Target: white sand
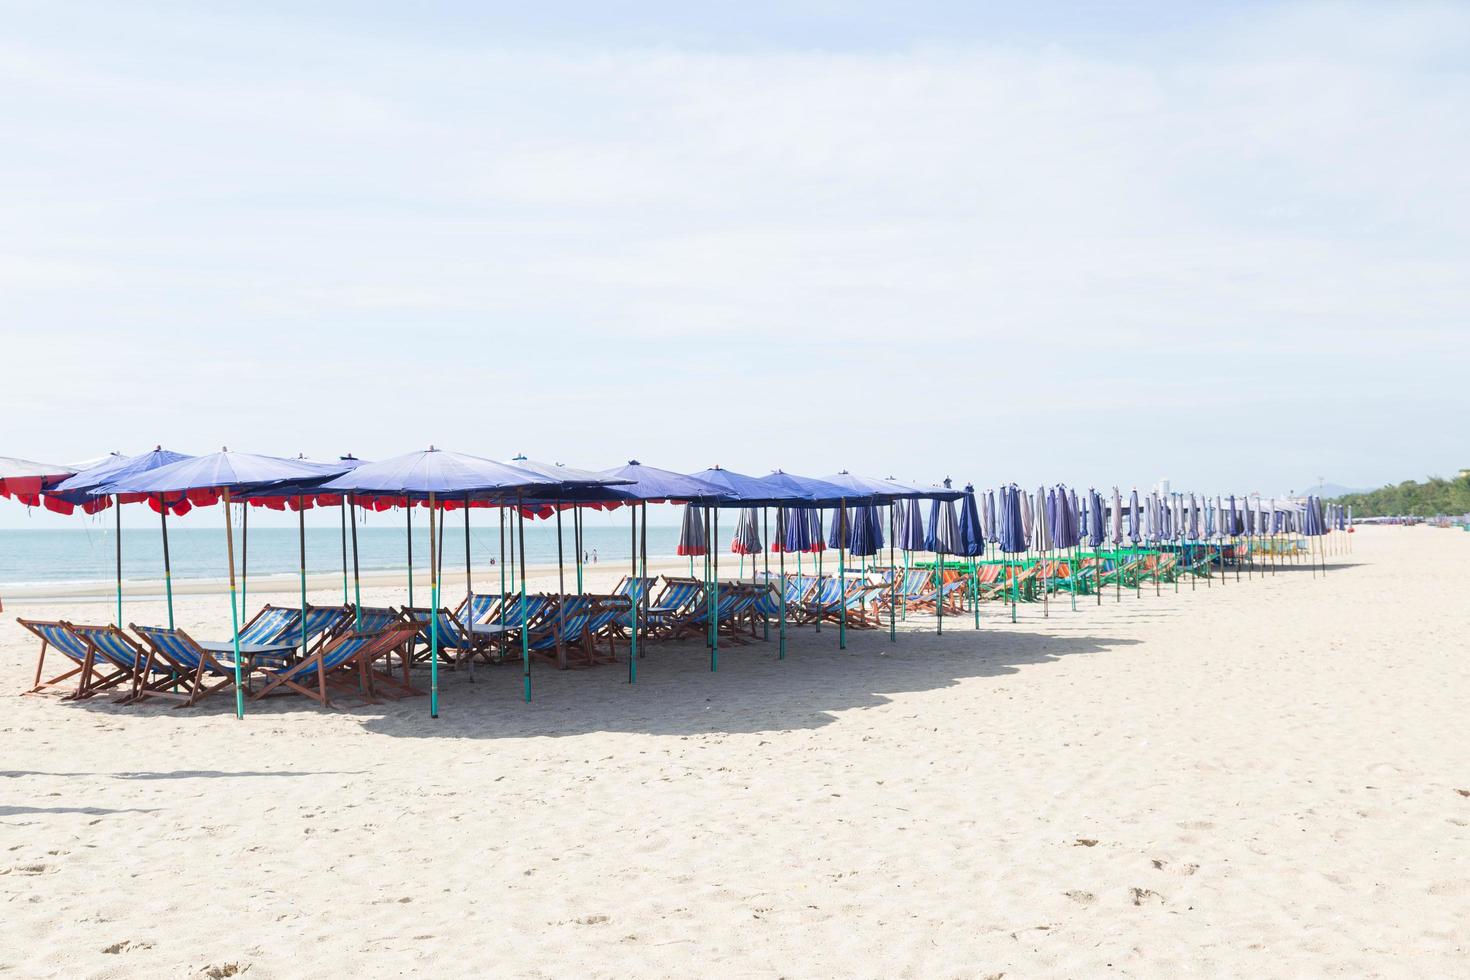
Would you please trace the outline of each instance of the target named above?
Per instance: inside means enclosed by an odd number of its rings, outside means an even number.
[[[991,607],[982,633],[954,622],[939,640],[926,617],[898,637],[860,633],[839,653],[834,631],[799,632],[784,663],[766,643],[725,650],[715,675],[700,642],[655,650],[630,688],[624,666],[561,673],[537,666],[535,703],[520,703],[518,667],[446,676],[442,719],[430,722],[424,698],[327,713],[301,698],[255,705],[242,723],[225,697],[191,711],[16,696],[34,669],[35,644],[13,616],[107,614],[105,606],[8,608],[1,626],[0,972],[30,976],[177,976],[237,963],[252,977],[400,974],[874,976],[1453,976],[1470,970],[1470,694],[1464,589],[1470,533],[1389,528],[1364,531],[1323,581],[1298,568],[1265,579],[1051,610],[1029,607],[1014,627]],[[180,623],[212,636],[226,632],[222,599],[187,598]],[[157,621],[158,605],[131,604],[127,619]]]

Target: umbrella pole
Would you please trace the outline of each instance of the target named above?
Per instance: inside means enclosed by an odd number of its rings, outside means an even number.
[[[161,493],[158,498],[159,502],[162,533],[164,572],[164,578],[168,611],[169,630],[174,629],[174,610],[171,577],[171,566],[167,525],[167,506]]]
[[[506,517],[503,505],[497,508],[499,519],[499,562],[501,607],[500,618],[503,625],[505,620],[504,609],[507,592],[506,585]]]
[[[347,503],[350,510],[350,521],[352,553],[352,569],[354,596],[355,630],[361,631],[361,611],[362,607],[359,556],[356,523],[355,499]],[[412,580],[412,566],[410,562],[409,571],[410,584]]]
[[[517,544],[515,523],[519,510],[519,496],[518,494],[516,510],[510,514],[511,528],[509,556],[510,564],[510,588],[514,592],[517,587],[516,548]]]
[[[720,507],[715,507],[714,512],[714,536],[710,540],[710,554],[714,555],[713,568],[710,579],[714,586],[714,599],[710,608],[710,671],[719,670],[720,664],[720,527]]]
[[[470,497],[466,494],[464,504],[465,567],[466,579],[466,611],[468,615],[472,610],[471,604],[473,596],[471,561]],[[473,620],[471,616],[471,622],[463,624],[467,630],[471,627]],[[473,661],[471,657],[471,665]]]
[[[342,569],[342,575],[344,606],[349,604],[348,557],[347,546],[346,505],[346,493],[342,497],[340,506],[341,518]]]
[[[244,702],[240,666],[239,614],[236,603],[236,587],[234,557],[233,526],[229,511],[230,493],[226,487],[222,495],[227,532],[227,555],[229,567],[229,595],[232,618],[232,636],[234,659],[233,669],[236,700],[236,711],[237,719],[242,719]]]
[[[766,584],[768,589],[770,584],[769,575],[769,557],[770,547],[769,520],[768,507],[762,506],[763,544],[763,561]],[[769,642],[769,616],[763,615],[762,620],[763,640]],[[753,581],[755,577],[753,573]]]
[[[710,623],[712,619],[711,584],[710,568],[712,554],[710,514],[710,508],[706,507],[703,511],[703,521],[705,548],[703,553],[701,570],[703,587],[703,600],[706,610],[706,644],[708,648],[712,645],[710,629]]]
[[[434,491],[430,491],[428,497],[429,517],[430,579],[431,590],[429,615],[430,629],[430,670],[431,674],[430,693],[431,718],[438,718],[438,679],[439,645],[438,627],[439,619],[439,583],[437,558],[436,517],[436,496]]]
[[[628,683],[635,684],[637,677],[638,639],[638,594],[639,590],[638,567],[638,510],[636,504],[630,504],[630,567],[632,588],[631,592],[633,601],[631,606],[629,668]]]
[[[649,594],[650,586],[648,575],[647,536],[647,501],[641,504],[641,535],[640,539],[641,565],[641,576],[643,580],[638,585],[638,593],[635,602],[635,615],[641,606],[642,615],[640,619],[635,622],[635,632],[641,627],[639,623],[646,623],[648,618],[647,613],[651,598]]]
[[[240,619],[244,618],[246,610],[248,586],[248,520],[249,504],[242,504],[242,544],[240,605],[239,614]]]
[[[577,588],[577,593],[579,597],[583,594],[583,565],[582,558],[584,546],[584,540],[581,508],[573,508],[574,540],[574,560]]]
[[[520,629],[522,652],[524,684],[524,698],[527,703],[531,702],[532,694],[530,667],[529,632],[527,625],[527,607],[524,524],[525,517],[521,505],[520,493],[518,491],[516,506],[520,569]]]
[[[558,596],[565,596],[564,553],[562,509],[558,506],[555,511],[557,540],[558,574]]]
[[[890,643],[896,643],[897,599],[897,585],[898,571],[895,559],[895,550],[894,539],[896,532],[896,523],[894,503],[890,502],[889,512],[890,520],[889,550],[890,570]]]
[[[299,562],[301,613],[300,622],[301,657],[306,658],[308,641],[307,630],[307,613],[306,558],[304,516],[304,498],[299,494],[297,500],[299,539]],[[325,703],[325,682],[322,664],[318,662],[317,670],[319,686]]]
[[[787,639],[786,628],[786,580],[785,567],[786,541],[783,533],[782,547],[778,558],[780,575],[779,602],[779,648],[778,659],[785,660]],[[784,525],[785,521],[780,516],[782,512],[778,510],[778,525]],[[800,555],[798,551],[798,561],[800,564]],[[798,581],[801,573],[798,572]],[[785,531],[784,526],[780,530]]]
[[[115,523],[116,582],[116,624],[118,628],[122,629],[122,563],[121,526],[121,502],[119,496],[114,495]]]
[[[846,635],[847,611],[845,570],[846,518],[845,497],[840,501],[839,514],[839,544],[838,593],[840,606],[839,611],[839,649],[846,649]]]
[[[414,597],[414,572],[412,540],[412,499],[405,503],[406,534],[407,548],[408,578],[407,582],[409,602],[411,608],[415,606]],[[353,518],[353,528],[354,548],[356,539],[355,512]]]

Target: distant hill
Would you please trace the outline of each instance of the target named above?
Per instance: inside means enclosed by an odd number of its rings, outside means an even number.
[[[1319,484],[1314,484],[1297,491],[1300,494],[1313,494],[1326,499],[1331,499],[1351,495],[1359,495],[1373,492],[1374,488],[1366,487],[1350,487],[1329,483]]]
[[[1409,515],[1429,517],[1470,513],[1470,470],[1463,470],[1454,478],[1432,477],[1423,482],[1408,481],[1374,490],[1336,495],[1337,502],[1353,506],[1354,517]],[[1331,497],[1330,493],[1324,493],[1324,497]]]

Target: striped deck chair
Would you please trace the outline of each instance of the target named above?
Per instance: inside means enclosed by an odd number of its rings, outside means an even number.
[[[414,642],[423,644],[423,651],[414,655],[419,659],[437,656],[445,663],[454,667],[473,653],[475,641],[469,637],[468,632],[456,615],[447,608],[441,607],[437,612],[438,650],[428,650],[431,639],[431,614],[429,608],[404,606],[401,610],[410,622],[419,625],[419,632]]]
[[[93,647],[93,662],[90,678],[84,678],[78,697],[88,697],[127,682],[128,689],[117,699],[118,703],[126,703],[136,699],[140,686],[154,679],[156,673],[165,684],[173,680],[172,671],[162,665],[152,667],[147,650],[130,635],[113,625],[72,625],[74,632]]]
[[[499,593],[487,594],[470,593],[454,610],[454,614],[461,623],[469,625],[487,622],[499,608],[502,599]]]
[[[383,663],[380,679],[392,687],[400,689],[407,694],[417,694],[421,693],[410,684],[410,673],[412,648],[417,637],[409,634],[398,647],[387,650],[367,661],[370,670],[375,667],[375,661],[381,659]],[[403,612],[391,607],[374,607],[364,606],[359,610],[349,606],[352,617],[344,628],[358,633],[376,633],[398,625],[410,625],[415,627],[416,634],[421,634],[422,624],[410,621]],[[401,681],[394,679],[393,661],[396,656],[401,674]]]
[[[626,620],[631,614],[632,598],[627,595],[584,595],[563,597],[557,608],[548,612],[537,626],[533,625],[527,639],[530,650],[540,656],[554,661],[561,670],[574,665],[568,651],[575,649],[581,653],[577,666],[589,666],[599,663],[615,662],[612,627],[620,619]],[[600,637],[608,639],[608,655],[598,655],[595,641]]]
[[[678,629],[679,625],[705,606],[703,600],[705,592],[703,583],[694,578],[666,577],[664,587],[653,601],[644,611],[646,615],[646,628],[650,633],[669,634]]]
[[[300,632],[300,612],[298,608],[268,605],[262,607],[240,630],[240,643],[245,644],[264,644],[281,642],[288,634],[293,633],[298,636]]]
[[[60,621],[40,621],[17,618],[17,622],[40,639],[41,643],[33,687],[23,693],[37,693],[49,687],[57,686],[74,677],[78,677],[78,691],[74,691],[68,698],[75,698],[81,686],[80,676],[89,669],[93,653],[88,643],[76,634],[68,624]],[[65,671],[46,681],[41,681],[47,650],[54,648],[66,657],[71,666]]]
[[[716,628],[727,629],[736,643],[745,642],[739,637],[737,627],[741,616],[747,614],[759,594],[748,586],[728,588],[722,584],[715,614]],[[691,631],[705,626],[709,618],[709,608],[707,604],[701,603],[676,624],[670,627],[669,638],[676,639]]]
[[[129,624],[130,628],[143,639],[149,650],[148,672],[170,671],[173,676],[166,682],[140,685],[137,701],[158,697],[177,699],[191,706],[208,696],[234,687],[234,661],[216,656],[199,646],[183,630],[141,626]],[[240,663],[242,681],[247,683],[254,666],[248,661]]]
[[[269,682],[252,696],[258,700],[285,689],[309,698],[328,708],[334,707],[327,695],[328,679],[338,675],[356,673],[361,698],[375,704],[366,660],[401,646],[419,632],[416,624],[402,623],[374,633],[341,633],[329,639],[314,653],[300,662],[276,669],[261,668],[260,672]],[[315,689],[307,687],[314,679]]]
[[[657,582],[657,577],[634,577],[625,575],[614,588],[611,594],[617,596],[628,596],[636,599],[651,593]]]
[[[520,632],[527,623],[534,628],[555,612],[556,602],[554,597],[546,594],[526,594],[523,612],[520,593],[507,593],[502,604],[492,610],[488,618],[476,623],[475,640],[494,656],[501,659],[516,659],[520,656],[519,648]]]

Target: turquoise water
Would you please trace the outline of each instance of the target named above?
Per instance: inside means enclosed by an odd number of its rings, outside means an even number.
[[[110,529],[0,530],[0,586],[115,581],[117,531]],[[171,570],[175,579],[222,579],[228,575],[224,529],[184,528],[169,530]],[[250,576],[297,572],[300,564],[299,537],[296,528],[252,528],[248,531],[248,551],[237,529],[235,540],[237,568],[245,557]],[[361,571],[400,570],[407,568],[407,534],[404,528],[358,528],[358,560]],[[124,580],[158,580],[164,575],[160,531],[124,528],[121,533]],[[306,564],[309,572],[341,572],[343,565],[343,540],[339,528],[307,528],[306,533]],[[629,561],[631,546],[629,527],[585,527],[584,542],[588,555],[595,550],[599,563]],[[526,564],[545,565],[557,562],[557,534],[554,526],[526,523]],[[474,527],[469,547],[474,565],[482,566],[500,558],[499,530]],[[443,532],[444,568],[462,567],[465,559],[464,529],[451,520]],[[678,528],[649,526],[646,544],[650,558],[676,554]],[[428,569],[429,544],[426,526],[414,525],[413,562],[418,569]],[[570,523],[563,531],[566,564],[574,562]]]

